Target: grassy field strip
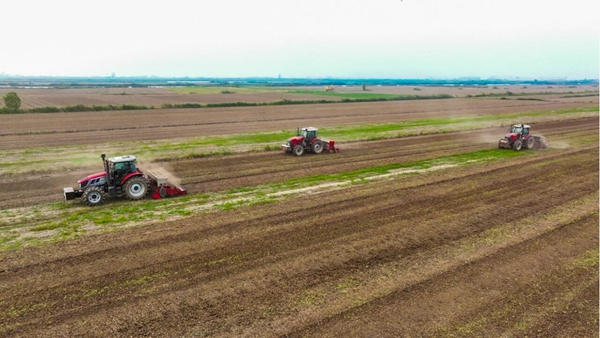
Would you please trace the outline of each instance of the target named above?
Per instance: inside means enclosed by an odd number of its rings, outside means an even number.
[[[63,147],[41,148],[31,148],[20,150],[0,151],[0,175],[19,173],[46,173],[54,171],[63,171],[97,164],[99,153],[106,153],[108,149],[113,154],[136,154],[140,160],[149,162],[165,159],[189,158],[216,155],[223,155],[240,152],[274,150],[278,150],[279,145],[295,134],[295,130],[284,130],[276,132],[254,133],[219,136],[209,136],[192,139],[180,139],[132,142],[118,142],[105,144]],[[440,118],[404,121],[397,123],[392,123],[320,128],[321,136],[341,142],[350,142],[394,138],[461,131],[493,128],[511,124],[515,121],[525,121],[529,123],[536,123],[593,117],[598,117],[598,107],[560,110],[526,112],[514,114]]]
[[[0,251],[12,250],[27,246],[72,239],[87,234],[117,230],[129,227],[179,219],[203,212],[212,212],[225,211],[247,206],[278,202],[299,194],[316,193],[342,188],[356,184],[364,184],[374,180],[391,179],[397,176],[417,174],[435,170],[440,170],[461,165],[468,165],[480,162],[488,162],[520,156],[534,155],[534,152],[517,152],[494,149],[462,154],[452,155],[416,162],[395,164],[361,169],[333,174],[311,176],[291,179],[281,182],[263,186],[234,189],[227,192],[192,194],[183,197],[135,202],[120,200],[109,201],[108,204],[93,208],[86,207],[76,202],[60,202],[24,208],[5,210],[0,212]]]
[[[341,92],[317,90],[306,90],[281,88],[265,87],[227,87],[175,87],[169,89],[175,92],[185,94],[249,94],[272,93],[281,93],[305,95],[315,95],[333,98],[354,99],[382,99],[386,100],[395,99],[402,99],[449,98],[455,97],[448,94],[426,95],[392,94],[380,93],[376,93],[368,91],[358,92]]]
[[[168,89],[175,92],[185,94],[222,94],[223,92],[228,93],[245,94],[268,93],[284,93],[289,91],[289,89],[282,88],[254,86],[250,87],[235,87],[229,86],[207,87],[169,87]]]
[[[325,314],[340,314],[354,308],[426,281],[458,268],[486,258],[504,249],[543,235],[561,227],[568,225],[597,212],[598,193],[582,197],[582,198],[552,210],[548,214],[531,216],[520,221],[493,228],[481,233],[468,237],[406,257],[401,258],[376,268],[354,273],[352,280],[336,280],[325,286],[320,286],[306,291],[305,295],[318,295],[319,308],[314,306],[315,302],[303,302],[299,298],[289,304],[289,308],[295,311],[295,316],[308,323],[314,323]],[[273,322],[273,328],[284,323]],[[244,332],[251,336],[254,332]],[[594,265],[597,269],[597,257]],[[594,268],[593,261],[590,268]],[[281,320],[290,320],[285,317]]]
[[[362,92],[340,92],[330,91],[308,90],[290,90],[286,92],[291,94],[312,95],[317,95],[327,97],[333,97],[347,99],[354,99],[358,100],[363,99],[381,99],[385,100],[404,99],[417,99],[440,98],[453,98],[454,96],[448,94],[430,95],[420,95],[398,94],[375,93],[366,91]]]

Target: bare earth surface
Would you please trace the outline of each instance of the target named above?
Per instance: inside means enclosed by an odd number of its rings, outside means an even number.
[[[301,157],[292,156],[279,151],[237,154],[226,156],[216,156],[160,163],[181,180],[181,184],[191,193],[218,191],[277,182],[287,179],[319,174],[328,174],[396,163],[415,162],[451,154],[465,153],[480,150],[495,148],[499,139],[505,132],[504,128],[490,129],[376,141],[343,144],[341,153],[318,156],[311,154]],[[59,170],[52,173],[40,174],[36,173],[0,176],[0,209],[14,208],[58,201],[62,198],[62,188],[76,185],[77,180],[92,173],[102,171],[101,164],[76,170],[66,172]],[[598,118],[542,123],[535,125],[536,134],[544,135],[549,139],[552,147],[568,147],[568,143],[561,141],[565,136],[593,137],[598,134]]]
[[[575,107],[598,107],[597,97],[595,102],[581,103],[534,101],[458,99],[329,104],[311,105],[266,106],[252,107],[184,109],[161,109],[137,111],[112,111],[102,112],[0,115],[0,150],[21,149],[36,147],[51,147],[71,145],[102,144],[107,142],[175,139],[213,135],[237,134],[250,132],[288,130],[309,125],[322,127],[371,123],[385,123],[419,119],[464,116],[509,114],[537,111],[567,109]]]
[[[304,86],[300,87],[287,87],[275,88],[271,90],[262,88],[253,92],[240,89],[222,87],[234,94],[222,94],[217,87],[217,94],[204,94],[184,92],[177,92],[167,88],[80,88],[74,89],[30,88],[16,89],[0,88],[0,96],[13,91],[17,93],[22,101],[22,108],[32,108],[48,106],[55,106],[60,107],[81,104],[91,106],[117,105],[128,104],[151,106],[158,108],[165,103],[197,103],[201,104],[231,102],[271,102],[284,100],[339,100],[339,97],[307,94],[297,94],[287,93],[286,90],[313,91],[325,92],[324,87],[317,86],[311,87]],[[539,86],[497,85],[484,87],[472,86],[368,86],[368,91],[363,91],[362,86],[339,86],[335,88],[335,93],[356,93],[418,95],[423,96],[445,94],[460,97],[473,96],[483,94],[503,94],[510,92],[517,94],[556,93],[555,98],[566,96],[598,91],[598,87],[591,85],[567,86]],[[548,95],[543,95],[538,98],[545,99]]]
[[[159,108],[166,103],[176,104],[189,103],[197,103],[201,104],[233,102],[244,102],[257,103],[281,101],[285,99],[290,100],[336,100],[340,98],[303,94],[293,94],[281,92],[217,94],[198,94],[178,93],[166,88],[106,88],[102,89],[0,89],[0,97],[7,92],[13,91],[17,93],[22,100],[22,108],[33,108],[50,106],[57,107],[72,106],[80,104],[91,106],[121,105],[125,104],[142,105],[149,107]]]
[[[0,337],[123,337],[142,336],[229,337],[233,336],[354,337],[442,336],[463,337],[598,337],[598,144],[572,145],[564,141],[597,137],[598,118],[539,124],[536,130],[560,147],[525,156],[351,186],[334,191],[304,195],[285,201],[208,214],[69,241],[0,253]],[[169,165],[192,192],[213,191],[250,186],[319,173],[332,173],[387,164],[409,162],[495,147],[497,129],[348,144],[341,153],[296,157],[278,152],[251,153],[174,162]],[[50,180],[24,176],[2,178],[2,190],[8,193],[18,186],[39,186],[36,197],[10,195],[0,201],[3,209],[14,204],[33,205],[54,199],[52,187],[41,184],[46,180],[58,184],[73,178],[54,173]]]

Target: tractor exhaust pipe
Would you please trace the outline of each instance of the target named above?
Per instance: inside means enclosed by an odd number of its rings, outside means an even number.
[[[104,172],[105,170],[106,176],[106,182],[110,184],[111,180],[110,172],[108,166],[108,164],[105,158],[106,158],[106,156],[105,154],[101,154],[101,158],[103,162]]]

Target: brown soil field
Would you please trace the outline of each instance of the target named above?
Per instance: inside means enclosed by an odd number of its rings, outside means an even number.
[[[598,142],[599,118],[565,114],[560,121],[535,120],[533,134],[546,136],[550,149],[526,151],[526,156],[463,163],[458,166],[341,184],[334,188],[297,192],[264,203],[242,204],[233,208],[200,209],[170,218],[151,216],[113,228],[98,225],[94,232],[84,223],[89,209],[46,203],[62,201],[62,187],[74,186],[78,178],[102,170],[100,161],[70,170],[63,168],[40,168],[40,172],[0,174],[0,222],[3,232],[0,245],[11,241],[4,234],[29,232],[32,220],[43,222],[82,220],[80,237],[34,242],[0,250],[0,337],[599,337],[599,146]],[[201,109],[165,109],[79,113],[0,115],[0,151],[7,156],[26,156],[31,147],[57,156],[122,141],[167,140],[172,143],[202,136],[288,130],[310,125],[322,127],[479,115],[498,116],[528,112],[598,106],[598,97],[561,98],[559,94],[538,96],[546,101],[489,98]],[[175,176],[192,196],[176,199],[143,202],[111,201],[96,210],[118,213],[119,207],[150,211],[137,206],[147,203],[187,203],[205,192],[238,197],[230,189],[245,191],[271,183],[275,192],[287,192],[274,186],[291,179],[427,160],[440,160],[445,156],[495,149],[506,128],[488,126],[473,130],[378,140],[340,143],[340,153],[296,157],[279,151],[243,152],[153,163],[162,166]],[[173,97],[203,97],[207,95],[178,94],[162,89],[98,89],[58,90],[44,99],[49,90],[27,91],[29,105],[84,99],[89,100],[160,100]],[[404,88],[378,87],[372,91],[428,95],[440,90],[472,93],[483,88]],[[526,88],[532,92],[597,90],[596,88]],[[357,90],[337,87],[336,92]]]
[[[279,151],[240,153],[226,156],[215,156],[161,163],[159,164],[175,175],[190,193],[219,191],[278,182],[287,179],[319,174],[329,174],[377,166],[426,160],[450,154],[456,154],[495,148],[498,141],[506,131],[502,128],[487,129],[462,132],[343,144],[341,153],[316,155],[310,154],[300,157],[293,156]],[[60,170],[43,174],[0,175],[0,210],[34,205],[62,200],[62,187],[76,186],[76,181],[85,176],[102,170],[100,160],[97,165],[67,172]],[[558,122],[539,123],[535,125],[535,134],[546,136],[552,149],[569,147],[566,139],[580,137],[592,137],[598,134],[599,123],[597,118]]]
[[[416,95],[432,95],[447,94],[459,97],[464,97],[468,95],[489,94],[503,94],[509,91],[513,93],[565,93],[569,92],[578,93],[589,91],[597,92],[599,87],[594,85],[564,86],[545,86],[533,85],[529,86],[517,85],[491,85],[486,87],[480,86],[380,86],[367,86],[368,92],[374,93],[393,94]],[[336,86],[335,92],[347,93],[348,92],[364,92],[361,86]],[[306,87],[289,87],[298,90],[324,90],[324,87],[312,86]]]
[[[273,102],[285,99],[292,100],[337,100],[341,98],[329,96],[298,94],[292,94],[284,92],[246,93],[222,94],[202,94],[178,93],[166,88],[90,88],[65,89],[43,88],[28,88],[18,89],[0,88],[0,96],[12,91],[16,92],[22,100],[22,108],[32,108],[48,106],[60,107],[79,104],[100,106],[130,104],[159,107],[166,103],[202,103],[200,104],[231,102]],[[476,87],[458,87],[440,86],[436,87],[424,86],[368,86],[368,93],[419,95],[423,96],[430,95],[447,94],[459,97],[463,97],[485,93],[503,94],[509,91],[515,93],[532,93],[547,92],[564,93],[568,92],[579,93],[587,91],[598,91],[598,86],[584,85],[571,87],[563,86],[530,86],[498,85],[500,86]],[[362,86],[350,86],[346,87],[338,86],[334,91],[342,93],[350,93],[363,92]],[[273,90],[309,90],[324,91],[323,87],[293,87],[277,88]],[[545,99],[546,95],[542,95],[540,99]]]
[[[16,92],[22,100],[22,109],[50,106],[55,108],[80,104],[90,106],[94,105],[98,106],[132,104],[137,105],[152,106],[159,108],[166,103],[176,104],[189,103],[197,103],[201,104],[235,102],[259,103],[280,101],[285,99],[290,100],[338,100],[339,98],[315,95],[293,94],[281,92],[245,94],[241,93],[227,94],[191,94],[177,93],[167,89],[154,89],[150,88],[134,89],[125,88],[119,91],[115,88],[109,88],[106,93],[99,89],[93,90],[87,89],[21,89],[9,90]],[[0,89],[0,96],[4,95],[7,90]]]
[[[182,337],[311,337],[482,336],[595,337],[598,333],[598,144],[479,164],[358,185],[281,202],[195,216],[190,218],[20,250],[0,253],[0,337],[135,337],[139,336]],[[436,138],[422,145],[424,152],[445,144]],[[328,161],[336,155],[322,155],[318,161]],[[574,134],[581,125],[562,132]],[[557,127],[547,132],[558,137]],[[597,128],[597,119],[587,121]],[[394,148],[381,142],[381,148]]]
[[[273,130],[289,130],[301,126],[315,125],[320,127],[388,122],[443,117],[504,114],[533,111],[597,106],[597,102],[575,103],[490,99],[484,100],[462,99],[447,99],[445,100],[403,101],[309,105],[271,106],[251,107],[186,109],[160,109],[137,111],[116,111],[106,112],[0,115],[0,150],[90,144],[97,144],[119,141],[172,139],[210,135],[221,135]]]

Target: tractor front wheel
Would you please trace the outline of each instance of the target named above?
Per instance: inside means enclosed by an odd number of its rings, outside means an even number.
[[[124,191],[128,199],[133,200],[139,200],[145,198],[149,191],[148,186],[149,186],[148,182],[144,177],[140,176],[136,176],[131,178],[127,180],[124,186]]]
[[[516,152],[517,151],[521,150],[522,146],[522,140],[516,140],[513,144],[513,148]]]
[[[87,205],[90,206],[96,206],[100,205],[104,203],[104,192],[102,188],[101,187],[93,186],[95,187],[90,187],[83,192],[82,197],[82,202]]]
[[[300,156],[304,154],[304,146],[300,144],[298,144],[293,148],[293,152],[296,156]]]

